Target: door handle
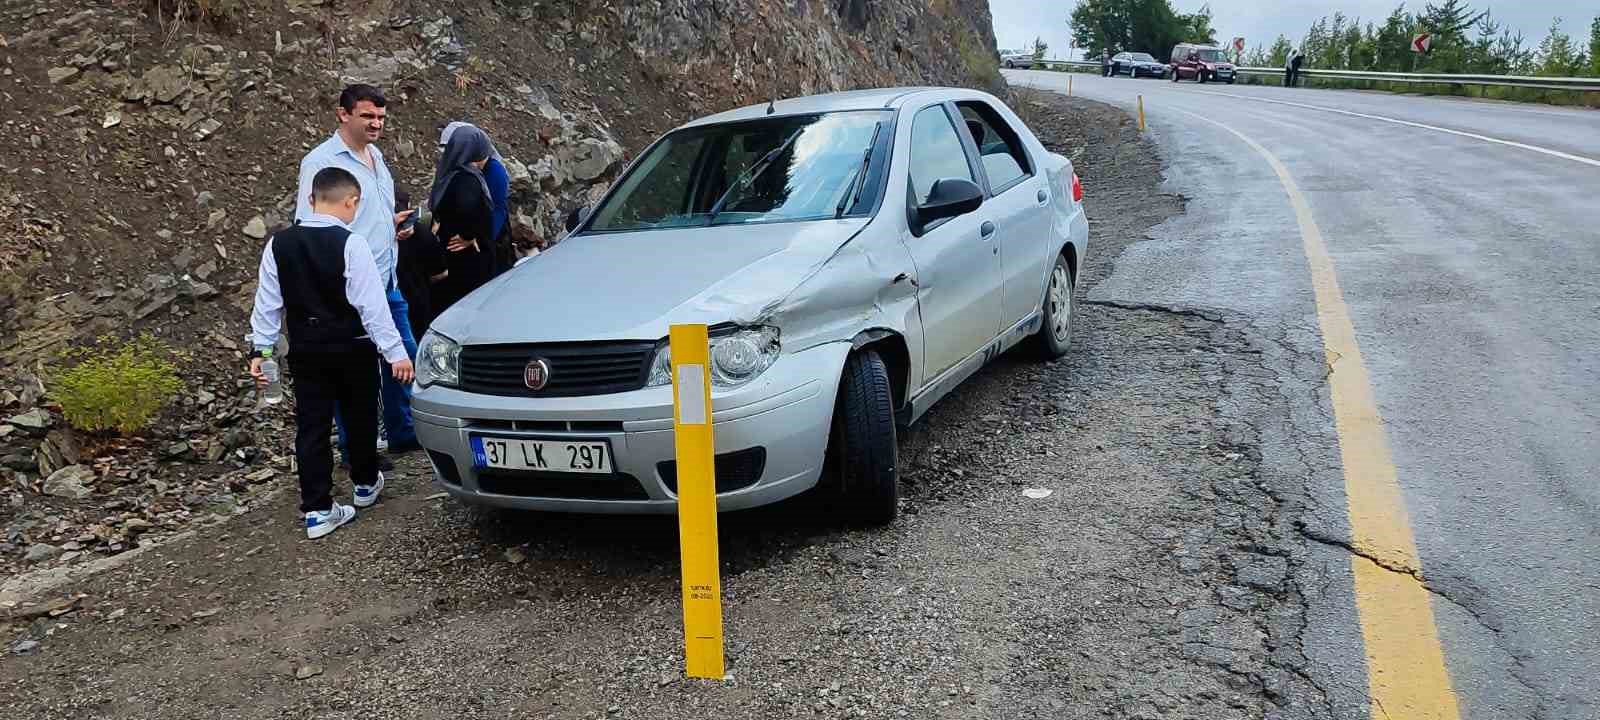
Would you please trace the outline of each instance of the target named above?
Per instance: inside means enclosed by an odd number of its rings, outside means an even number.
[[[1047,203],[1049,199],[1049,195],[1045,189],[1039,189],[1036,196],[1039,204],[1042,205]]]
[[[997,229],[995,223],[991,221],[984,221],[980,227],[980,236],[986,240],[994,236]]]

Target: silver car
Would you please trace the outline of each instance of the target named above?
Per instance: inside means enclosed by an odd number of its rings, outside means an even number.
[[[761,104],[696,120],[663,136],[640,155],[591,212],[574,212],[568,239],[495,279],[440,315],[420,344],[414,422],[442,489],[468,503],[538,510],[610,513],[674,513],[677,491],[667,330],[675,322],[710,325],[718,509],[734,510],[772,503],[823,485],[855,523],[886,523],[896,516],[896,428],[910,423],[986,363],[1026,340],[1045,358],[1063,355],[1069,343],[1075,279],[1086,253],[1087,229],[1078,180],[1068,159],[1047,151],[1011,110],[991,95],[962,89],[914,88],[847,92]]]
[[[1036,56],[1032,51],[1010,50],[1000,50],[1000,56],[1003,67],[1009,69],[1016,68],[1031,69],[1036,60]]]

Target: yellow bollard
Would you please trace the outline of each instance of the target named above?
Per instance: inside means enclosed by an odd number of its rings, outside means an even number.
[[[710,390],[708,328],[704,325],[673,325],[669,335],[674,391],[674,428],[677,471],[686,669],[686,676],[720,680],[725,678],[716,500],[714,478],[714,441]]]
[[[1145,131],[1146,127],[1145,114],[1142,95],[1138,96],[1139,130],[1141,133]]]
[[[1068,79],[1068,90],[1067,94],[1069,97],[1072,96],[1072,83],[1073,79],[1070,73]]]

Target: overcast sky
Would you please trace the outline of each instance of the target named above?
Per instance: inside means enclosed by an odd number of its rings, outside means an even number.
[[[1245,36],[1248,48],[1270,44],[1281,32],[1297,42],[1317,18],[1338,11],[1380,24],[1399,2],[1394,0],[1210,0],[1219,42],[1226,43],[1236,36]],[[1066,57],[1070,39],[1066,23],[1075,0],[989,0],[1000,49],[1030,45],[1035,36],[1042,36],[1050,46],[1050,57]],[[1600,4],[1590,0],[1500,0],[1468,3],[1477,8],[1490,10],[1497,20],[1524,33],[1531,48],[1543,38],[1554,16],[1564,17],[1563,30],[1586,43],[1590,23],[1600,9]],[[1179,12],[1190,13],[1206,3],[1202,0],[1172,0]],[[1407,8],[1420,9],[1427,0],[1408,1]]]

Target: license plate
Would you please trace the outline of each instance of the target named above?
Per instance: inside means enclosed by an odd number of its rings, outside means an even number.
[[[612,474],[613,461],[608,443],[604,441],[584,440],[542,440],[473,436],[471,440],[475,466],[480,469],[499,469],[517,471],[534,471],[591,474]]]

